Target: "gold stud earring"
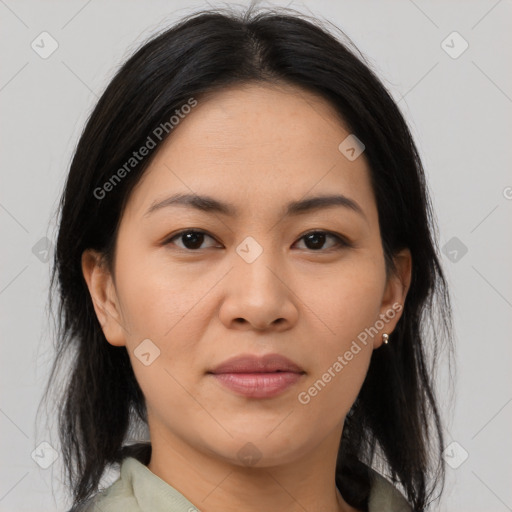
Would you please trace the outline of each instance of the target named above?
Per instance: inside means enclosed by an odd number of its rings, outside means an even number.
[[[384,344],[388,344],[389,339],[389,335],[385,333],[383,333],[382,338],[382,340]]]

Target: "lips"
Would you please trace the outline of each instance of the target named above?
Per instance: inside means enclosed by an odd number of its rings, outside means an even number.
[[[227,360],[208,373],[225,388],[236,394],[251,398],[271,398],[280,394],[298,382],[305,375],[305,371],[297,364],[285,357],[278,354],[269,354],[261,357],[250,355],[238,356]]]
[[[288,358],[278,354],[268,354],[264,356],[245,355],[233,357],[222,363],[208,373],[218,374],[251,373],[271,373],[282,372],[305,373],[303,369]]]

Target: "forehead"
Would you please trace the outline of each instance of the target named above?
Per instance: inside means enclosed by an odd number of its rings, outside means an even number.
[[[321,97],[294,86],[253,84],[233,87],[198,98],[198,104],[189,114],[183,117],[160,149],[132,194],[126,209],[140,217],[154,201],[176,192],[205,194],[252,208],[266,207],[273,203],[283,203],[309,195],[337,192],[353,196],[359,202],[371,202],[373,198],[369,178],[369,172],[364,154],[351,162],[339,150],[340,143],[350,135],[341,118],[331,105]]]
[[[305,153],[320,146],[329,148],[334,141],[327,137],[329,131],[336,141],[340,135],[349,134],[341,118],[333,107],[321,97],[298,87],[285,84],[248,84],[241,86],[233,86],[218,92],[209,93],[201,97],[193,112],[183,120],[168,141],[167,146],[179,145],[185,147],[206,148],[213,151],[235,153],[240,150],[246,155],[251,153],[263,158],[276,156],[269,150],[279,148],[285,155],[289,149],[296,153],[300,145]]]

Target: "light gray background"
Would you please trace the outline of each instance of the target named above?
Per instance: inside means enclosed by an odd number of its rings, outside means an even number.
[[[439,223],[441,247],[448,245],[442,260],[451,286],[455,317],[457,377],[453,407],[449,405],[446,371],[439,373],[439,386],[446,416],[447,458],[455,468],[448,467],[448,483],[440,510],[454,512],[505,512],[512,509],[512,379],[511,375],[512,283],[512,247],[510,218],[512,211],[511,137],[512,111],[512,2],[508,1],[322,1],[293,2],[290,7],[328,19],[347,33],[367,57],[400,106],[410,124],[426,168]],[[120,63],[150,35],[198,7],[209,7],[205,2],[161,1],[26,1],[0,0],[2,63],[0,70],[1,156],[0,218],[2,238],[0,277],[1,386],[0,405],[0,511],[63,511],[68,504],[62,486],[60,459],[44,470],[30,456],[39,445],[36,460],[49,460],[52,450],[41,442],[47,441],[59,451],[54,432],[35,424],[35,416],[52,354],[46,308],[49,268],[38,242],[45,237],[55,241],[54,213],[73,150],[90,110]],[[456,59],[447,54],[441,43],[455,30],[469,43],[469,48]],[[46,30],[60,45],[53,54],[44,60],[30,46]],[[445,42],[457,53],[462,42],[452,37]],[[454,244],[465,244],[466,255]]]

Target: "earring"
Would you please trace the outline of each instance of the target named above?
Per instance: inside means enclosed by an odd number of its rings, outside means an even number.
[[[389,339],[389,335],[385,333],[382,336],[382,340],[384,344],[388,344]]]

